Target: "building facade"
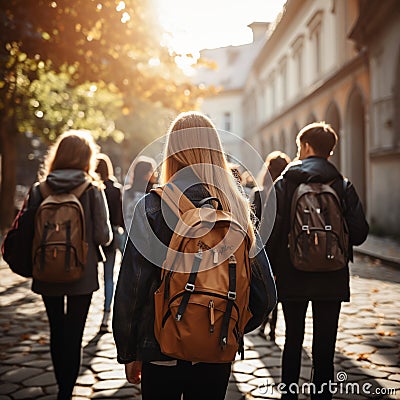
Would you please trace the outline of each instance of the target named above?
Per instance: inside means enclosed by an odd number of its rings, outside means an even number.
[[[241,158],[241,141],[233,136],[224,133],[228,132],[232,133],[240,138],[244,137],[242,105],[245,85],[247,78],[249,72],[255,59],[266,40],[269,24],[265,22],[255,22],[249,25],[253,33],[253,41],[247,44],[235,46],[230,46],[213,49],[206,49],[201,51],[200,56],[204,61],[212,62],[215,68],[210,68],[206,67],[198,69],[193,79],[196,84],[204,84],[208,86],[212,85],[218,90],[218,94],[203,99],[201,105],[201,111],[210,117],[220,132],[224,147],[227,153],[239,159]]]
[[[373,232],[378,233],[400,235],[400,2],[396,0],[288,0],[281,14],[275,22],[270,34],[259,51],[248,73],[242,94],[242,121],[244,138],[260,151],[264,158],[271,150],[283,150],[293,158],[296,153],[295,138],[300,128],[311,122],[323,120],[331,124],[339,136],[339,142],[332,160],[354,184],[364,205]]]

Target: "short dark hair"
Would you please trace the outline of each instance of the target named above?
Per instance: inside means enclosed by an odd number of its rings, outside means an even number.
[[[327,158],[330,156],[338,141],[338,137],[336,133],[332,127],[328,124],[322,121],[312,123],[306,126],[297,134],[296,142],[299,149],[300,144],[307,143],[311,146],[317,156]]]

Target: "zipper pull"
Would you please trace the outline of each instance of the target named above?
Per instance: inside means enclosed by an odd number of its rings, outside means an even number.
[[[213,250],[213,263],[216,264],[218,263],[218,254],[217,250]]]
[[[57,248],[56,246],[53,250],[53,258],[57,258]]]
[[[314,245],[317,246],[318,246],[319,242],[317,233],[315,233],[314,236]]]
[[[209,311],[210,329],[210,333],[213,333],[214,331],[215,318],[214,309],[214,301],[212,300],[210,300],[208,307],[209,307]]]
[[[59,224],[57,223],[56,222],[56,227],[55,228],[56,232],[59,232],[60,228]]]

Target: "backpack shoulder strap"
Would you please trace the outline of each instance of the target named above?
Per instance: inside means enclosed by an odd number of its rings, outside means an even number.
[[[76,187],[68,193],[74,194],[78,199],[79,199],[85,191],[89,186],[91,184],[91,180],[90,179],[86,179],[82,184]]]
[[[72,190],[67,193],[69,193],[73,194],[79,199],[81,196],[89,186],[91,184],[91,180],[90,179],[86,179],[83,183],[76,187]],[[54,193],[54,192],[45,180],[44,182],[40,182],[39,186],[39,190],[43,200],[47,198],[49,196]]]
[[[152,190],[154,192],[161,197],[161,198],[168,206],[178,217],[188,211],[195,208],[193,204],[182,192],[174,183],[168,183],[165,185]]]
[[[45,199],[53,193],[52,189],[50,187],[46,181],[42,181],[44,182],[40,182],[39,186],[39,190],[43,200]]]

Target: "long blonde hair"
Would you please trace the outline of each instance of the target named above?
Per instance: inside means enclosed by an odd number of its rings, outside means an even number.
[[[39,173],[39,180],[44,181],[50,172],[60,169],[73,169],[82,170],[92,177],[93,180],[98,180],[98,176],[95,171],[97,162],[96,158],[99,150],[90,132],[85,130],[69,130],[59,136],[55,143],[49,148],[44,161],[43,167]]]
[[[222,148],[221,142],[216,128],[209,118],[200,113],[191,111],[179,114],[172,123],[168,131],[163,163],[162,163],[160,183],[165,184],[179,171],[186,167],[190,167],[207,189],[210,195],[219,199],[224,210],[232,212],[243,228],[249,232],[252,242],[254,242],[254,231],[250,216],[250,207],[248,202],[241,193],[232,175]]]

